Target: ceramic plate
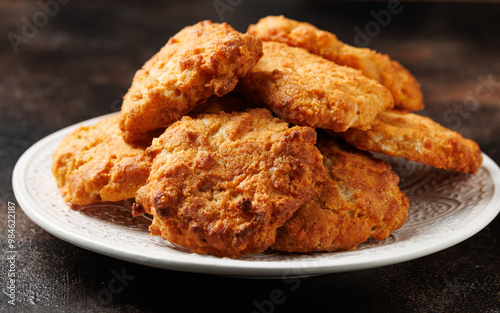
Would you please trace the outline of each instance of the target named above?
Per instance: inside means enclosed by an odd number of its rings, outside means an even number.
[[[51,172],[51,157],[63,137],[78,127],[84,125],[92,125],[105,116],[101,116],[63,129],[42,139],[25,152],[16,164],[13,175],[13,187],[18,203],[31,220],[48,232],[61,239],[88,250],[128,261],[165,269],[242,277],[278,278],[298,276],[307,276],[364,269],[388,265],[415,259],[450,247],[474,235],[494,219],[500,209],[500,169],[490,158],[483,154],[483,166],[476,175],[468,175],[439,170],[420,164],[400,159],[388,159],[401,178],[401,187],[406,193],[411,203],[409,217],[404,226],[382,241],[371,240],[359,246],[355,251],[324,253],[294,254],[274,252],[250,255],[235,259],[221,258],[191,253],[157,237],[150,236],[147,227],[149,222],[146,217],[133,218],[124,207],[109,205],[106,210],[91,206],[78,211],[71,209],[63,200]]]

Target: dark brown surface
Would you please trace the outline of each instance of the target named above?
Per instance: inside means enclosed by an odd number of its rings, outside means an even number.
[[[67,2],[58,9],[16,53],[7,36],[10,32],[21,34],[25,19],[32,19],[41,9],[37,1],[3,0],[0,4],[0,189],[1,234],[0,311],[27,312],[85,311],[90,312],[202,312],[210,310],[237,312],[323,311],[356,312],[500,312],[500,217],[475,236],[451,248],[416,260],[381,268],[302,279],[282,280],[248,280],[161,270],[106,257],[77,247],[53,237],[29,220],[21,210],[12,192],[11,177],[15,162],[26,149],[38,140],[61,128],[89,118],[117,110],[136,70],[166,42],[168,38],[184,26],[205,19],[220,20],[212,1],[178,1],[167,3],[156,1],[129,1],[117,3],[110,1]],[[391,15],[391,21],[371,38],[369,46],[392,56],[413,72],[422,85],[426,107],[423,113],[477,141],[485,153],[500,164],[498,137],[500,133],[500,6],[492,4],[405,3],[400,13]],[[240,31],[267,14],[284,14],[288,17],[311,22],[335,33],[344,41],[355,45],[355,27],[362,29],[375,19],[369,13],[388,8],[384,3],[349,4],[317,1],[221,1],[215,2],[234,5],[223,14],[223,19]],[[7,201],[16,203],[17,278],[15,306],[8,304],[6,294],[8,263],[4,252],[7,247]],[[120,291],[114,294],[105,292],[115,274],[125,273],[129,279]],[[271,307],[272,298],[278,303]]]

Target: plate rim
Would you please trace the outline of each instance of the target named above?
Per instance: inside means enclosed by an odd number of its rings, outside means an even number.
[[[55,237],[84,249],[126,261],[169,270],[251,278],[276,278],[310,276],[342,272],[354,271],[397,264],[429,255],[453,246],[473,236],[487,226],[498,214],[500,210],[500,168],[490,157],[483,153],[483,168],[488,171],[493,182],[493,193],[481,214],[474,217],[474,227],[454,235],[451,240],[445,237],[440,238],[430,245],[420,245],[409,252],[403,251],[396,253],[392,253],[392,257],[388,258],[383,254],[374,256],[369,262],[358,261],[352,262],[352,258],[348,264],[328,264],[323,257],[313,268],[306,265],[312,263],[310,259],[293,262],[281,262],[279,267],[275,266],[276,261],[245,260],[213,257],[191,253],[196,256],[187,263],[175,258],[166,260],[158,257],[151,257],[137,251],[133,252],[101,242],[97,242],[93,240],[71,232],[67,229],[51,222],[36,210],[38,206],[28,192],[24,179],[29,161],[36,157],[36,153],[43,148],[56,140],[60,140],[70,132],[81,126],[93,125],[99,120],[116,113],[116,112],[93,118],[68,126],[50,134],[37,141],[25,151],[17,161],[12,174],[12,185],[15,197],[24,213],[37,225]],[[209,262],[215,258],[218,262]],[[253,267],[247,267],[250,262]]]

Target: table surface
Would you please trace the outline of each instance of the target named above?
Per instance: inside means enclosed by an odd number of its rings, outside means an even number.
[[[0,172],[1,220],[0,244],[2,248],[0,311],[27,312],[85,311],[92,312],[198,312],[210,309],[235,312],[325,311],[356,312],[500,312],[500,220],[499,216],[475,236],[446,250],[408,262],[379,268],[292,280],[258,280],[231,278],[158,269],[118,260],[79,248],[54,237],[33,223],[23,212],[13,194],[11,180],[13,167],[23,152],[38,140],[59,129],[83,120],[119,110],[122,96],[127,90],[135,71],[181,28],[201,20],[226,21],[241,32],[262,16],[282,14],[291,18],[307,21],[337,34],[339,38],[352,45],[368,43],[369,47],[388,54],[412,71],[422,85],[426,106],[422,113],[478,142],[484,152],[500,165],[498,137],[500,133],[500,5],[493,4],[393,2],[392,7],[380,2],[350,3],[315,1],[251,1],[247,0],[185,1],[95,1],[75,2],[67,0],[27,1],[4,1],[0,2]],[[16,306],[9,304],[6,294],[9,264],[5,251],[8,242],[7,208],[9,201],[16,205]],[[110,283],[118,273],[125,273],[129,279],[112,293],[108,292]],[[363,43],[359,31],[365,34]]]

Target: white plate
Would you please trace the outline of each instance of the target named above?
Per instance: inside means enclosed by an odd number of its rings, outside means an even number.
[[[296,254],[269,252],[232,259],[194,254],[174,246],[158,237],[150,237],[146,224],[139,220],[133,221],[117,207],[99,215],[92,214],[92,210],[75,211],[66,205],[51,174],[51,156],[63,137],[80,125],[94,125],[102,116],[63,129],[39,141],[24,153],[17,163],[13,175],[13,188],[18,202],[30,219],[54,236],[83,248],[120,259],[155,267],[183,271],[245,277],[273,277],[278,278],[315,275],[372,268],[407,261],[445,249],[473,236],[493,220],[500,210],[500,169],[490,158],[483,154],[484,159],[483,166],[476,175],[467,175],[438,170],[412,162],[399,159],[390,159],[401,178],[401,188],[407,193],[411,204],[409,218],[404,226],[382,241],[371,240],[359,246],[356,251],[324,253]]]

